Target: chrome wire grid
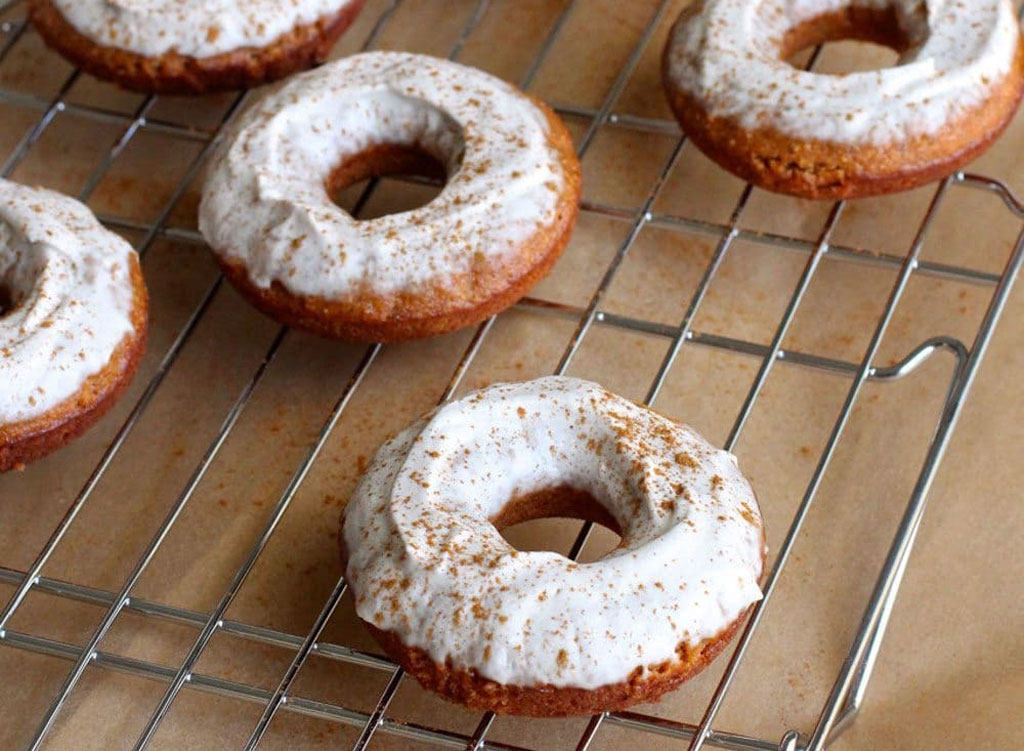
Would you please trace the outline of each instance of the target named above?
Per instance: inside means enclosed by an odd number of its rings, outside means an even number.
[[[761,363],[724,446],[733,449],[773,367],[780,361],[850,378],[849,390],[764,583],[764,598],[753,610],[701,719],[695,724],[628,711],[593,716],[576,746],[583,751],[605,724],[687,741],[690,751],[707,746],[744,751],[820,751],[850,724],[861,705],[924,509],[927,494],[1024,258],[1024,206],[1005,184],[983,175],[959,172],[939,182],[906,255],[893,255],[830,242],[846,202],[834,202],[815,241],[739,227],[753,187],[746,185],[725,224],[652,212],[660,190],[678,161],[685,141],[674,121],[618,114],[612,110],[670,4],[662,1],[648,20],[638,41],[597,109],[555,106],[560,113],[590,121],[576,148],[582,158],[603,126],[670,135],[676,140],[638,209],[585,201],[581,210],[626,222],[630,227],[584,307],[526,297],[517,308],[577,322],[555,372],[564,373],[595,324],[668,340],[669,346],[644,401],[653,405],[684,343],[755,357]],[[256,749],[277,712],[288,712],[359,727],[354,749],[364,749],[377,731],[444,748],[530,750],[486,738],[495,716],[485,713],[470,735],[394,720],[386,713],[404,675],[388,658],[319,639],[347,586],[339,579],[307,635],[292,634],[223,618],[383,345],[370,345],[277,502],[269,520],[212,612],[196,612],[134,597],[132,591],[212,463],[289,333],[282,327],[230,409],[189,480],[117,593],[44,577],[42,571],[166,377],[222,284],[220,277],[207,290],[165,353],[163,359],[88,479],[27,571],[0,567],[0,582],[16,587],[0,614],[0,644],[70,661],[74,665],[37,728],[28,748],[38,749],[85,670],[90,665],[164,682],[167,690],[134,746],[145,748],[182,687],[264,706],[245,748]],[[948,390],[919,474],[840,672],[809,736],[792,729],[780,739],[761,739],[714,728],[716,717],[794,546],[864,383],[903,378],[939,352],[951,354],[953,363]],[[247,98],[236,96],[215,129],[186,127],[149,116],[157,97],[146,96],[132,115],[66,100],[81,71],[73,70],[51,100],[0,88],[2,104],[37,110],[39,117],[0,166],[0,176],[8,177],[57,117],[69,115],[121,126],[121,134],[90,175],[78,197],[86,201],[134,137],[143,130],[203,145],[154,222],[143,223],[108,214],[99,217],[109,228],[140,233],[136,248],[143,257],[157,238],[202,245],[200,234],[166,224],[228,122]],[[899,270],[862,360],[853,362],[784,349],[781,345],[824,256]],[[806,254],[806,263],[769,345],[692,330],[693,323],[713,279],[737,239]],[[620,266],[645,226],[717,236],[717,244],[681,321],[674,326],[603,311],[602,300]],[[878,349],[904,291],[914,273],[990,287],[993,295],[972,343],[945,336],[929,338],[892,366],[874,365]],[[1021,227],[1002,273],[920,260],[919,255],[942,200],[951,191],[967,187],[995,193]],[[293,660],[273,691],[194,672],[194,667],[216,632],[292,651]],[[390,678],[370,713],[294,695],[291,687],[311,654],[389,673]],[[98,647],[120,613],[127,610],[147,618],[185,625],[199,632],[178,669],[102,651]],[[31,590],[106,608],[105,615],[84,647],[9,629],[13,616]],[[495,322],[493,318],[478,325],[439,401],[445,402],[456,391]],[[570,0],[550,29],[519,85],[528,89],[578,2]],[[23,35],[31,33],[24,19],[0,24],[0,64]],[[480,0],[448,55],[454,60],[489,8],[489,0]],[[402,0],[391,0],[362,45],[370,49]],[[568,556],[579,556],[593,525],[584,523]],[[354,213],[360,212],[377,184],[372,180],[357,201]],[[21,0],[0,1],[0,13],[17,7]]]

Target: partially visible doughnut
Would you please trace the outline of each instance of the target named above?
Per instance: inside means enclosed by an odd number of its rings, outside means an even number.
[[[335,42],[357,15],[366,0],[245,0],[29,0],[31,21],[48,44],[84,70],[132,90],[165,94],[196,94],[251,87],[288,76],[325,60]]]
[[[19,468],[59,448],[92,425],[116,400],[131,380],[144,349],[147,333],[147,295],[136,253],[122,238],[102,227],[87,207],[75,200],[54,192],[0,180],[0,471]]]
[[[755,496],[732,455],[714,448],[692,430],[585,381],[551,376],[524,383],[500,384],[472,393],[423,417],[380,448],[347,504],[341,538],[347,580],[354,595],[356,612],[387,652],[426,687],[466,706],[503,713],[548,716],[598,713],[653,700],[704,668],[723,647],[761,594],[758,583],[763,571],[765,550],[763,524]],[[498,527],[549,515],[591,519],[622,534],[619,546],[595,562],[578,564],[555,552],[519,552],[502,539]]]
[[[984,151],[1011,121],[1024,90],[1024,45],[1010,0],[927,0],[704,0],[685,9],[671,32],[664,54],[663,75],[669,102],[684,131],[700,149],[726,169],[765,189],[812,198],[847,198],[905,190],[949,174]],[[796,69],[783,60],[811,43],[846,38],[872,41],[896,48],[902,54],[899,66],[877,71],[830,76]]]
[[[327,336],[350,340],[391,341],[429,336],[472,325],[516,302],[554,264],[569,238],[579,208],[580,170],[567,129],[549,107],[483,71],[427,56],[395,52],[372,52],[345,58],[295,78],[247,111],[214,157],[203,193],[198,225],[229,279],[256,306],[281,322]],[[412,170],[448,177],[442,193],[421,208],[368,220],[358,220],[334,203],[331,193],[368,175]]]

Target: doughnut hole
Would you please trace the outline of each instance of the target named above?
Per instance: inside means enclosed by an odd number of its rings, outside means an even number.
[[[382,181],[376,190],[383,194],[383,200],[368,203],[364,210],[357,212],[356,220],[365,220],[412,210],[428,204],[444,189],[448,176],[446,167],[440,160],[422,148],[403,144],[379,144],[346,159],[332,170],[326,181],[326,188],[333,201],[342,208],[355,204],[372,179],[394,177],[421,178],[413,181]]]
[[[821,44],[839,42],[839,65],[832,64],[822,74],[837,75],[896,67],[907,53],[923,44],[927,37],[927,21],[923,4],[908,14],[893,5],[885,8],[869,8],[853,6],[807,20],[789,29],[779,43],[779,57],[795,67],[803,68],[812,49]]]
[[[309,130],[309,140],[303,148],[314,149],[321,133],[336,133],[334,144],[339,161],[327,175],[324,186],[332,200],[343,208],[354,206],[353,212],[360,221],[412,210],[430,203],[462,167],[466,146],[466,136],[460,123],[444,110],[425,100],[388,91],[375,91],[335,104],[322,114],[322,122],[314,118],[300,126]],[[363,207],[357,204],[369,179],[401,176],[424,178],[418,181],[383,180],[374,191],[371,199]],[[298,160],[295,164],[316,163],[319,157],[313,152]]]
[[[50,258],[45,246],[33,245],[15,233],[8,223],[0,221],[0,319],[12,314],[24,305],[33,305],[37,313],[53,309],[61,303],[61,299],[34,292],[44,281],[44,273],[48,266],[52,275],[69,273],[68,267],[74,265],[60,254]]]
[[[574,528],[569,539],[562,544],[551,542],[553,537],[557,537],[561,543],[566,536],[557,534],[558,530],[543,529],[542,520],[569,519],[594,522],[609,533],[600,535],[601,539],[590,541],[583,560],[595,560],[614,550],[621,542],[621,530],[615,519],[591,494],[568,486],[561,486],[514,497],[491,522],[508,543],[518,551],[527,552],[543,550],[566,554],[578,531]]]
[[[10,287],[1,280],[0,281],[0,318],[7,314],[6,313],[14,308],[13,292]]]
[[[22,254],[15,248],[10,229],[6,223],[0,223],[0,318],[10,313],[20,304],[22,295],[17,294],[19,287],[18,281],[19,277],[30,277],[31,269],[22,268],[25,264],[20,263],[19,259]]]

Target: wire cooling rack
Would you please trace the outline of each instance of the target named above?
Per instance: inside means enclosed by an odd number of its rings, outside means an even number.
[[[764,585],[764,600],[754,609],[701,716],[691,723],[634,712],[613,712],[591,718],[576,746],[586,750],[604,726],[617,726],[639,734],[652,733],[686,742],[692,751],[708,746],[745,751],[822,750],[851,723],[861,704],[925,506],[926,496],[1024,258],[1024,207],[1004,183],[983,175],[959,172],[938,183],[906,254],[894,255],[832,242],[845,202],[833,203],[815,239],[744,229],[740,223],[753,192],[750,186],[743,189],[726,223],[654,212],[656,199],[679,160],[685,141],[673,121],[615,113],[614,108],[657,28],[667,20],[670,5],[663,1],[654,11],[598,108],[555,107],[563,114],[589,123],[576,143],[582,158],[602,127],[656,133],[674,141],[637,208],[585,201],[583,211],[621,221],[629,227],[585,305],[577,306],[535,298],[523,299],[517,309],[576,322],[555,372],[564,373],[592,329],[603,327],[658,338],[669,345],[644,400],[653,404],[684,344],[707,347],[756,358],[760,365],[724,444],[732,450],[748,420],[771,370],[780,362],[849,379],[849,388],[788,529],[773,538],[777,551]],[[0,612],[0,645],[66,660],[73,665],[38,725],[28,747],[39,748],[89,665],[166,683],[166,690],[134,746],[145,749],[183,687],[264,707],[245,748],[256,748],[279,711],[358,727],[353,749],[364,749],[379,732],[437,747],[519,749],[523,747],[488,739],[494,716],[486,713],[469,735],[389,718],[388,710],[402,680],[402,671],[385,657],[321,640],[321,634],[346,590],[345,580],[338,580],[307,634],[292,634],[224,618],[339,420],[383,349],[380,344],[368,347],[274,507],[267,522],[212,612],[198,612],[138,598],[131,594],[247,406],[289,332],[282,328],[244,385],[187,482],[118,591],[108,591],[42,576],[45,568],[208,311],[222,282],[219,277],[207,290],[164,353],[163,358],[98,463],[27,571],[0,568],[0,580],[15,590]],[[952,355],[952,374],[923,462],[848,653],[814,728],[806,735],[795,730],[767,739],[727,732],[715,720],[797,540],[857,400],[866,384],[903,379],[940,351]],[[152,116],[157,98],[145,97],[132,114],[68,100],[81,72],[72,70],[51,99],[0,88],[3,107],[38,111],[39,116],[3,160],[0,175],[9,177],[57,118],[71,116],[117,125],[121,134],[93,169],[78,197],[86,201],[137,135],[146,130],[201,147],[156,219],[144,223],[113,215],[100,216],[113,229],[136,233],[143,257],[158,238],[202,245],[199,233],[167,224],[220,134],[246,97],[235,97],[215,128],[189,127]],[[782,348],[783,341],[824,257],[892,269],[896,277],[862,359],[856,362]],[[693,324],[712,283],[737,240],[803,253],[807,260],[768,344],[696,331]],[[675,326],[602,310],[605,295],[643,228],[705,234],[718,240],[681,320]],[[876,365],[876,354],[913,275],[933,276],[990,288],[989,303],[971,344],[949,336],[930,337],[892,365]],[[921,259],[922,246],[946,194],[963,188],[992,192],[1020,228],[1003,270],[997,273]],[[297,695],[293,689],[300,670],[312,654],[385,672],[390,677],[370,713]],[[291,651],[293,659],[273,691],[196,672],[195,667],[217,632]],[[98,649],[101,642],[124,611],[194,629],[196,640],[176,669]],[[12,619],[32,590],[106,609],[88,642],[80,646],[11,629]],[[519,84],[528,89],[579,3],[573,0],[563,6]],[[493,318],[476,328],[440,399],[453,396],[493,328]],[[30,29],[18,15],[0,25],[0,65]],[[448,55],[455,60],[491,5],[480,0]],[[362,47],[371,48],[403,0],[394,0],[377,18]],[[578,557],[592,529],[584,523],[568,555]],[[372,180],[356,203],[355,212],[362,210],[377,184]],[[0,2],[0,12],[18,14],[19,0]],[[819,48],[806,64],[814,66]]]

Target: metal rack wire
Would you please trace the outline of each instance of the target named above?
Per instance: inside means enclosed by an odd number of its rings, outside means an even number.
[[[697,345],[755,357],[761,363],[724,445],[733,449],[774,366],[780,362],[850,378],[849,390],[769,572],[762,601],[755,608],[700,721],[696,725],[628,711],[592,717],[576,747],[585,750],[605,724],[687,740],[692,751],[708,746],[745,751],[820,751],[850,724],[860,707],[924,509],[927,494],[1024,257],[1024,206],[1002,182],[981,175],[957,173],[938,184],[906,255],[892,255],[830,241],[846,204],[834,203],[814,242],[740,227],[753,188],[745,187],[725,224],[653,212],[657,197],[679,160],[685,141],[674,122],[619,114],[612,111],[670,5],[662,1],[647,21],[635,46],[597,109],[557,107],[562,114],[585,118],[589,123],[577,146],[582,158],[602,127],[623,128],[672,136],[675,142],[637,209],[585,201],[582,210],[628,223],[628,230],[584,307],[526,298],[517,307],[533,314],[558,316],[577,323],[555,371],[565,372],[595,324],[665,339],[669,345],[644,402],[654,404],[684,344]],[[264,706],[245,748],[256,749],[277,712],[285,711],[359,727],[354,749],[364,749],[377,731],[447,748],[523,750],[488,738],[494,716],[486,713],[470,735],[390,719],[386,714],[402,680],[402,670],[384,657],[320,640],[322,632],[347,588],[343,578],[336,583],[307,635],[291,634],[224,618],[345,410],[381,352],[382,345],[369,346],[276,503],[267,522],[212,612],[197,612],[137,598],[132,592],[219,452],[290,332],[281,328],[232,405],[190,477],[117,593],[44,577],[43,570],[168,375],[222,285],[219,277],[208,289],[177,334],[136,403],[62,519],[27,571],[0,568],[0,581],[16,588],[0,614],[0,644],[70,661],[74,665],[39,725],[29,747],[38,749],[86,668],[91,665],[162,681],[167,689],[134,746],[145,749],[179,691],[185,687]],[[953,356],[950,384],[926,456],[844,664],[813,731],[806,737],[793,729],[781,739],[756,738],[715,729],[715,720],[793,548],[862,388],[868,382],[902,379],[940,351]],[[146,97],[131,114],[66,101],[80,74],[75,69],[50,100],[0,88],[0,104],[38,110],[40,116],[0,166],[0,176],[8,177],[57,117],[70,115],[118,125],[121,134],[88,178],[78,197],[86,201],[135,136],[147,130],[202,146],[155,220],[143,224],[117,216],[100,217],[110,228],[139,232],[138,251],[144,256],[158,238],[202,245],[199,233],[166,225],[222,130],[247,97],[237,96],[214,129],[188,127],[151,117],[156,97]],[[851,362],[782,348],[782,344],[824,256],[899,270],[862,360]],[[768,345],[696,331],[693,322],[725,258],[738,239],[806,254],[806,263]],[[674,326],[604,311],[601,304],[618,270],[645,226],[701,233],[717,238],[717,244],[682,319]],[[892,366],[874,364],[879,347],[910,279],[917,273],[990,287],[993,295],[972,344],[943,336],[927,339]],[[921,260],[920,254],[939,207],[948,193],[965,187],[994,192],[1021,227],[1003,272],[995,273]],[[297,696],[292,687],[301,668],[312,654],[389,673],[389,678],[371,713]],[[272,691],[195,672],[195,665],[217,632],[293,651],[291,664]],[[197,630],[196,640],[177,669],[103,651],[98,647],[120,614],[127,610],[151,619],[181,624]],[[12,618],[32,590],[103,607],[107,613],[82,647],[10,629]],[[494,325],[493,317],[478,326],[441,395],[442,403],[456,391]],[[530,86],[578,3],[570,0],[556,19],[520,84]],[[480,0],[448,55],[454,60],[487,12],[489,0]],[[28,29],[23,19],[0,26],[0,64]],[[402,0],[392,0],[362,45],[371,48]],[[569,553],[578,557],[592,527],[584,523]],[[372,180],[357,202],[355,212],[362,210],[376,186]],[[0,1],[0,13],[14,7],[20,0]]]

